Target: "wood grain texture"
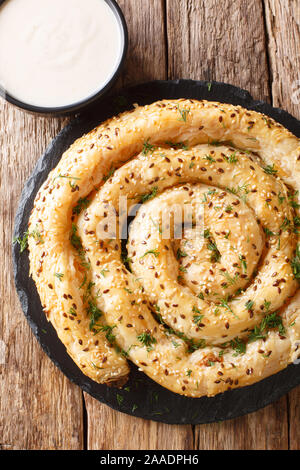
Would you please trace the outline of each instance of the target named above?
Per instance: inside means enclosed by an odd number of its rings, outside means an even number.
[[[111,410],[88,395],[84,394],[88,425],[87,434],[87,449],[116,449],[120,450],[129,449],[193,449],[193,437],[192,426],[173,426],[142,420]],[[167,79],[164,17],[164,2],[160,0],[120,0],[119,3],[125,15],[127,21],[129,33],[129,53],[125,69],[119,82],[118,86],[156,79]]]
[[[299,107],[300,109],[300,4],[299,0],[265,0],[265,5],[266,21],[268,40],[268,50],[270,61],[271,81],[273,102],[274,106],[283,107],[299,118],[300,114]]]
[[[178,425],[168,425],[152,421],[148,421],[133,417],[114,411],[103,405],[99,407],[94,399],[94,403],[89,402],[88,406],[89,410],[96,411],[96,416],[92,417],[90,413],[88,415],[92,425],[89,425],[88,444],[88,448],[107,450],[111,449],[122,450],[136,450],[140,449],[155,450],[162,450],[167,449],[176,450],[180,449],[190,450],[194,448],[193,443],[193,433],[192,426],[186,425],[182,426]],[[101,423],[101,432],[99,432],[99,423]]]
[[[299,449],[300,388],[277,402],[255,413],[226,422],[199,426],[173,426],[146,421],[119,413],[100,403],[69,382],[41,350],[24,318],[14,289],[11,268],[11,241],[14,215],[21,190],[37,159],[67,120],[36,117],[26,114],[0,100],[0,241],[2,248],[0,281],[0,449],[83,449],[86,443],[88,449],[187,449]],[[295,81],[299,80],[300,21],[299,0],[188,0],[118,0],[127,20],[129,32],[129,49],[125,69],[116,87],[153,79],[188,78],[225,81],[248,89],[255,98],[268,100],[286,109],[299,118],[300,92],[293,94]]]
[[[81,449],[83,444],[82,393],[64,377],[42,351],[31,331],[22,312],[14,287],[11,263],[11,246],[14,217],[20,193],[24,183],[30,174],[37,159],[44,150],[49,142],[57,133],[64,124],[63,120],[32,117],[7,104],[1,98],[0,105],[0,146],[1,150],[0,171],[0,233],[1,257],[0,284],[0,345],[0,449]]]
[[[227,0],[220,1],[216,0],[167,0],[167,20],[169,55],[169,78],[187,78],[223,81],[239,86],[245,87],[254,97],[267,100],[269,96],[268,73],[262,4],[261,0],[241,0],[237,1]]]
[[[266,23],[268,39],[268,51],[270,59],[270,63],[272,94],[273,105],[281,107],[300,119],[300,8],[300,4],[299,0],[265,0]],[[300,432],[299,428],[300,416],[300,387],[289,393],[288,398],[289,433],[290,449],[295,450],[300,450]]]
[[[289,429],[289,446],[290,450],[300,450],[300,433],[299,429],[300,417],[300,387],[298,387],[292,391],[288,395],[288,407]]]
[[[164,8],[164,0],[118,0],[118,4],[122,9],[128,26],[129,40],[128,53],[126,61],[126,65],[119,83],[120,85],[124,86],[151,80],[167,78],[165,37]]]
[[[232,420],[220,423],[215,423],[207,425],[196,426],[195,437],[195,448],[203,450],[210,450],[214,449],[223,450],[288,450],[288,423],[287,416],[286,397],[284,397],[276,403],[254,413]]]

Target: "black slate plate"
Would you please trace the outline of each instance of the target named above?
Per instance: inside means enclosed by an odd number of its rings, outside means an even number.
[[[54,329],[47,321],[41,307],[40,300],[33,281],[29,276],[28,252],[20,254],[18,245],[15,245],[13,251],[14,274],[16,287],[24,313],[34,333],[44,350],[52,360],[70,380],[97,399],[115,409],[125,413],[144,418],[172,424],[199,424],[229,419],[258,410],[278,399],[300,383],[300,366],[292,365],[279,373],[251,386],[223,393],[213,398],[188,398],[177,395],[163,388],[138,371],[135,365],[131,367],[130,379],[126,386],[131,390],[117,390],[95,383],[83,374],[67,354],[65,348],[58,338]],[[27,229],[28,220],[36,193],[52,168],[58,163],[62,154],[74,140],[109,117],[132,107],[132,103],[146,104],[162,98],[189,98],[215,100],[234,104],[265,113],[281,123],[300,138],[300,122],[281,109],[275,109],[263,102],[254,101],[248,92],[227,84],[214,82],[210,85],[206,82],[184,80],[176,81],[154,81],[123,90],[118,96],[112,94],[100,102],[90,114],[78,117],[62,130],[39,160],[33,173],[24,187],[15,221],[15,236],[21,236]]]

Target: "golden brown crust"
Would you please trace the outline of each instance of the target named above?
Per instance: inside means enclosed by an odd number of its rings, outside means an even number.
[[[292,270],[298,235],[295,226],[299,186],[300,140],[267,116],[232,105],[192,100],[164,100],[123,114],[108,121],[76,141],[64,155],[38,193],[30,220],[29,239],[31,273],[35,281],[46,313],[73,359],[86,375],[103,384],[126,379],[128,372],[127,357],[153,379],[174,392],[195,397],[217,394],[230,388],[251,384],[284,368],[295,359],[297,346],[300,339],[299,290]],[[191,238],[190,228],[186,228],[181,239],[163,239],[163,210],[175,203],[180,207],[190,204],[195,210],[199,200],[203,216],[203,235],[200,242]],[[114,207],[119,214],[120,196],[127,196],[128,208],[143,200],[132,225],[127,247],[131,273],[121,260],[121,244],[118,237],[105,238],[101,235],[109,207]],[[154,318],[156,312],[168,330]]]

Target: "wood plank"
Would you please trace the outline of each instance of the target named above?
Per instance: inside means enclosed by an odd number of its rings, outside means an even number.
[[[167,0],[167,20],[169,53],[169,78],[182,77],[197,79],[225,81],[246,89],[257,99],[270,100],[269,77],[265,41],[264,19],[262,3],[258,0],[241,0],[234,2],[227,0],[223,1],[221,8],[218,0],[199,1],[195,0]],[[258,412],[248,416],[222,423],[196,426],[195,433],[195,449],[211,449],[288,448],[287,415],[287,400],[284,398],[278,402]],[[278,418],[282,424],[278,435]],[[255,432],[258,428],[262,432]]]
[[[123,86],[151,80],[167,79],[166,60],[165,33],[164,16],[164,0],[153,0],[149,1],[141,0],[117,0],[124,14],[127,23],[129,36],[129,44],[127,57],[125,67],[119,83]]]
[[[192,426],[170,426],[154,422],[147,421],[116,412],[98,402],[87,394],[84,394],[87,413],[88,432],[87,443],[88,449],[188,449],[192,449],[193,443],[193,437]],[[151,0],[150,2],[142,0],[119,0],[119,4],[125,15],[129,31],[129,51],[125,69],[119,82],[118,86],[156,79],[166,79],[166,58],[164,20],[164,0]]]
[[[0,243],[2,248],[1,255],[0,286],[0,398],[0,449],[81,449],[83,444],[82,394],[80,390],[69,382],[56,368],[44,353],[33,336],[22,312],[14,287],[11,263],[11,243],[14,217],[20,192],[36,161],[49,142],[57,133],[65,122],[61,119],[37,118],[18,110],[0,99],[0,144],[1,152],[0,175]]]
[[[297,387],[288,394],[288,404],[289,426],[289,446],[290,450],[300,450],[300,434],[299,430],[300,414],[300,387]]]
[[[299,52],[300,48],[300,4],[298,0],[281,1],[277,0],[265,0],[266,21],[268,37],[268,46],[271,70],[271,79],[273,104],[287,110],[297,118],[300,119],[300,58]],[[300,386],[289,393],[288,400],[289,410],[289,431],[290,449],[295,450],[300,450],[300,432],[299,428],[300,414]]]
[[[186,78],[223,81],[246,88],[254,97],[267,100],[269,96],[268,76],[262,5],[260,0],[241,0],[237,1],[225,0],[221,2],[217,0],[167,0],[169,60],[169,78]]]
[[[298,118],[300,117],[299,104],[300,106],[300,57],[299,53],[300,47],[300,4],[298,0],[265,0],[266,21],[268,37],[268,48],[270,61],[272,94],[274,106],[278,106],[286,109]]]

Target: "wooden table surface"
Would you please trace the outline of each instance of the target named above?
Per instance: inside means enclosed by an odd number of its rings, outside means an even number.
[[[0,105],[0,238],[1,246],[0,293],[0,449],[208,449],[300,449],[300,388],[294,390],[275,403],[255,413],[227,422],[196,426],[172,426],[135,418],[114,411],[98,402],[66,379],[45,354],[34,337],[22,313],[14,287],[11,262],[11,243],[14,217],[21,191],[37,160],[51,140],[69,119],[35,117],[21,111],[1,100]],[[155,79],[187,78],[224,81],[245,88],[257,99],[262,99],[287,110],[300,119],[300,0],[119,0],[127,21],[129,32],[129,50],[126,65],[118,86]]]

